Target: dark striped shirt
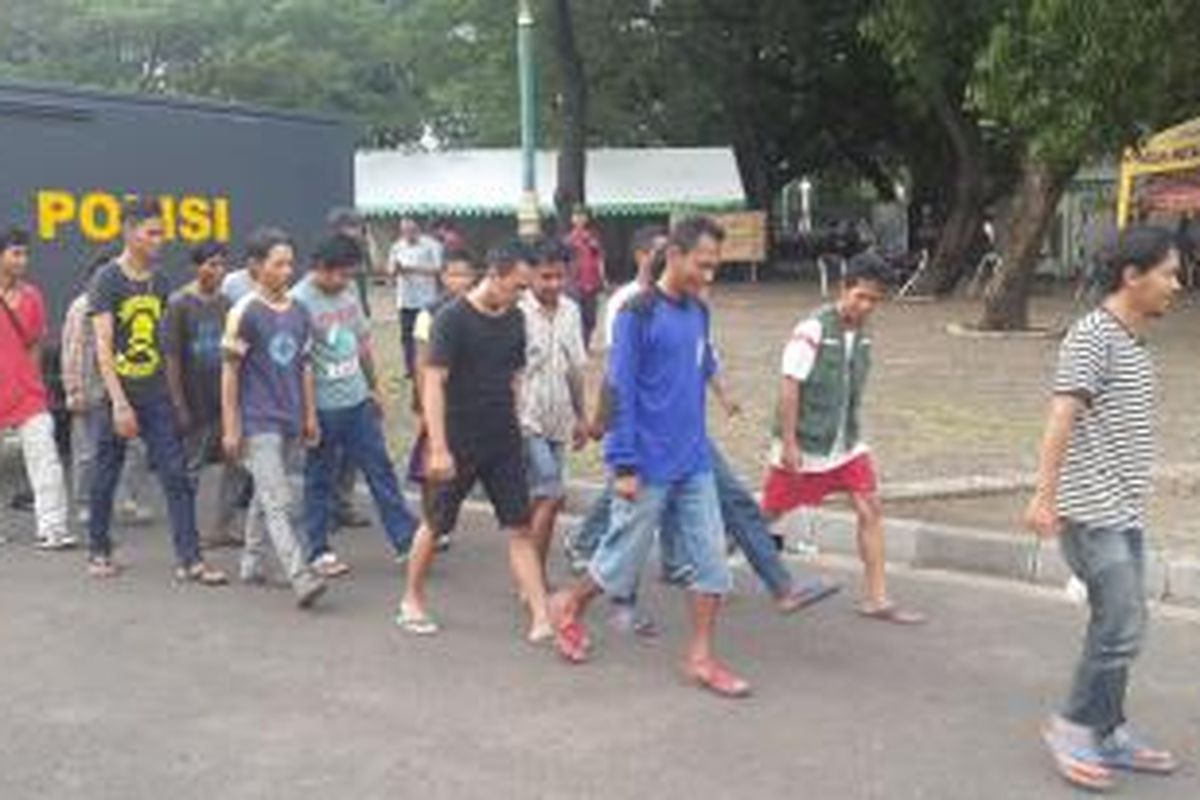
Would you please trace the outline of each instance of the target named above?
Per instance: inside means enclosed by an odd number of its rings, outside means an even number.
[[[1072,521],[1095,526],[1143,526],[1145,508],[1151,485],[1151,467],[1154,455],[1153,410],[1155,390],[1153,366],[1147,346],[1108,311],[1101,307],[1076,322],[1062,344],[1053,392],[1074,395],[1084,400],[1087,406],[1077,420],[1070,439],[1059,487],[1058,509],[1061,516]]]

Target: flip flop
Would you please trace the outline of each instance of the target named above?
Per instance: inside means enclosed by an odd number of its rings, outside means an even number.
[[[928,620],[926,616],[918,612],[906,611],[893,604],[891,604],[875,609],[867,609],[860,606],[856,612],[861,616],[868,619],[903,626],[912,626],[925,624]]]
[[[420,614],[412,614],[401,605],[395,618],[395,624],[408,634],[419,636],[433,636],[440,632],[440,627],[433,619],[426,615]]]
[[[720,697],[728,699],[743,699],[749,697],[752,692],[750,684],[737,676],[720,662],[712,661],[699,665],[691,665],[684,670],[688,679],[697,686]]]
[[[1074,786],[1096,792],[1103,792],[1112,789],[1115,783],[1112,773],[1102,762],[1101,756],[1094,747],[1077,745],[1056,734],[1048,725],[1042,728],[1042,738],[1053,760],[1055,768],[1066,781]]]
[[[556,624],[554,634],[555,644],[559,654],[563,659],[572,664],[582,664],[588,660],[588,652],[590,643],[586,629],[583,624],[576,620],[571,620]]]
[[[1119,729],[1098,746],[1098,752],[1102,765],[1110,769],[1148,774],[1163,775],[1173,774],[1178,768],[1178,761],[1170,752],[1153,747],[1136,735],[1124,729]]]
[[[785,614],[791,614],[812,606],[840,592],[842,587],[840,583],[828,581],[821,578],[815,578],[799,588],[795,588],[778,601],[779,610]]]
[[[90,576],[97,579],[112,579],[118,577],[124,569],[110,558],[101,556],[89,558],[87,565],[87,571]]]

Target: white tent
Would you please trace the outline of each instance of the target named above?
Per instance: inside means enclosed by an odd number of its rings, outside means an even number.
[[[356,206],[367,216],[384,216],[408,213],[435,216],[482,216],[515,214],[521,191],[521,153],[516,148],[435,152],[409,152],[394,150],[360,151],[356,156]],[[727,211],[745,208],[745,194],[732,150],[724,148],[591,149],[587,161],[587,202],[595,213],[633,215],[669,213],[676,210]],[[538,152],[536,164],[539,197],[544,211],[551,211],[556,181],[556,153]]]

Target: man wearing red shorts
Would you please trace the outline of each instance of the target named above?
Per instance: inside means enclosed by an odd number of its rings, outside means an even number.
[[[783,352],[781,394],[763,500],[763,511],[772,522],[800,506],[819,506],[829,494],[847,493],[856,512],[859,550],[864,566],[864,589],[858,612],[869,618],[900,624],[924,623],[925,616],[901,609],[887,596],[883,520],[870,448],[860,439],[860,410],[871,358],[871,338],[864,325],[886,294],[890,278],[888,266],[880,257],[868,251],[849,261],[838,301],[820,309],[797,325]]]

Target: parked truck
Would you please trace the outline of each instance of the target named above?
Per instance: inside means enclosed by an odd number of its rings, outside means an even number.
[[[122,201],[130,195],[157,197],[163,207],[168,241],[162,266],[175,284],[184,281],[188,247],[211,239],[229,243],[235,259],[248,232],[261,224],[281,227],[293,234],[303,255],[320,232],[330,207],[353,205],[353,129],[336,119],[198,100],[116,94],[77,89],[0,83],[0,226],[19,224],[33,233],[31,276],[45,292],[50,319],[60,321],[72,297],[83,288],[85,267],[102,247],[120,241]]]

